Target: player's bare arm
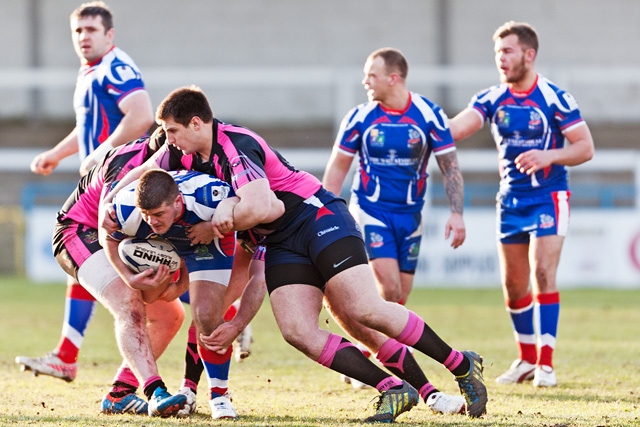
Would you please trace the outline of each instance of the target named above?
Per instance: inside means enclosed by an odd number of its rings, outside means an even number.
[[[212,218],[210,230],[215,236],[216,230],[224,234],[228,233],[234,230],[234,218],[233,218],[235,206],[239,203],[240,199],[234,196],[235,197],[229,197],[221,201],[216,208],[214,215]]]
[[[285,207],[283,202],[276,196],[274,192],[269,191],[269,200],[270,198],[269,210],[266,216],[265,220],[266,224],[274,221],[283,215],[285,211]]]
[[[353,157],[340,152],[335,146],[334,148],[324,173],[322,184],[323,184],[324,188],[336,195],[340,195],[344,181],[350,169]]]
[[[30,168],[33,173],[44,175],[49,175],[57,166],[61,160],[78,152],[78,142],[76,134],[76,129],[74,128],[68,135],[52,148],[37,155],[32,161],[30,165]]]
[[[121,259],[118,253],[118,249],[119,241],[112,238],[108,237],[106,243],[103,247],[106,255],[111,264],[127,286],[141,291],[159,289],[167,289],[171,280],[171,273],[168,266],[160,264],[155,274],[151,268],[139,273],[135,273],[130,269],[126,265]]]
[[[142,292],[143,301],[148,304],[156,300],[161,300],[169,302],[179,298],[182,294],[188,290],[190,284],[189,273],[188,269],[184,260],[181,260],[180,274],[177,281],[168,283],[170,284],[163,290],[160,286],[153,290],[143,291]]]
[[[464,186],[462,174],[460,170],[456,151],[451,152],[436,156],[437,162],[443,176],[443,182],[448,201],[450,206],[451,214],[445,226],[445,239],[447,239],[452,235],[451,247],[456,248],[463,244],[466,237],[466,231],[463,218],[464,192]]]
[[[206,245],[212,242],[215,237],[216,237],[209,222],[207,221],[203,221],[188,227],[186,230],[186,235],[190,240],[192,246],[199,245]]]
[[[81,164],[80,171],[81,175],[86,174],[90,168],[101,161],[111,149],[136,139],[147,133],[153,123],[153,110],[149,94],[144,90],[139,90],[130,95],[118,105],[124,116],[118,125],[105,141],[89,155],[87,156]]]
[[[466,108],[449,121],[450,128],[454,141],[458,142],[472,135],[482,128],[484,123],[480,113],[471,108]]]
[[[253,253],[243,249],[238,240],[236,243],[236,247],[230,279],[223,299],[223,307],[228,307],[241,297],[245,289],[250,278],[249,266],[253,257]]]
[[[270,189],[269,182],[266,178],[261,178],[250,182],[239,188],[236,192],[239,200],[233,209],[233,230],[245,230],[260,224],[272,222],[284,213],[284,204],[275,195]],[[221,237],[227,232],[231,231],[228,227],[227,222],[228,218],[219,218],[217,210],[211,221],[216,237]]]
[[[200,340],[206,348],[212,351],[219,351],[228,348],[235,339],[240,333],[250,322],[260,309],[267,291],[264,276],[264,261],[252,260],[250,266],[250,279],[242,296],[242,303],[236,315],[231,321],[222,323],[209,336],[200,335]]]
[[[589,128],[586,123],[568,131],[564,135],[569,143],[562,148],[550,150],[531,150],[521,154],[515,159],[516,164],[519,170],[530,175],[553,164],[568,166],[575,166],[590,160],[594,154],[594,142]]]

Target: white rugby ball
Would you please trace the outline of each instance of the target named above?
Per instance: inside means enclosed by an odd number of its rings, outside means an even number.
[[[151,268],[155,272],[160,264],[167,265],[172,273],[180,268],[180,257],[175,247],[167,240],[163,238],[142,239],[140,238],[128,237],[120,242],[118,248],[118,252],[121,259],[131,270],[138,273]]]

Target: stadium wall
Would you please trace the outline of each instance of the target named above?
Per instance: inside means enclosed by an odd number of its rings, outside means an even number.
[[[362,63],[369,52],[384,45],[402,48],[410,61],[409,87],[434,99],[451,115],[464,107],[475,90],[496,82],[491,36],[495,28],[508,19],[528,21],[540,31],[541,45],[538,62],[539,70],[574,94],[589,121],[630,122],[640,116],[640,50],[628,48],[640,41],[637,19],[640,14],[640,3],[635,0],[567,0],[563,1],[443,0],[365,0],[312,2],[295,0],[268,1],[264,0],[189,0],[181,3],[165,0],[109,0],[115,15],[116,43],[134,57],[145,73],[154,104],[160,101],[174,87],[193,83],[202,86],[212,99],[213,106],[225,119],[254,125],[264,123],[335,123],[348,109],[365,96],[360,84]],[[11,0],[4,2],[0,22],[0,34],[7,43],[0,58],[0,98],[12,101],[0,103],[0,118],[72,118],[71,97],[78,62],[70,42],[68,15],[81,2],[68,0]]]

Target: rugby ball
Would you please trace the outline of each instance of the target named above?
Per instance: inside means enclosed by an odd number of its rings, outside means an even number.
[[[128,237],[120,242],[118,248],[118,252],[121,259],[131,270],[138,273],[151,268],[155,272],[160,264],[167,265],[172,273],[179,269],[181,260],[176,248],[167,240],[163,238],[142,239],[140,238]]]

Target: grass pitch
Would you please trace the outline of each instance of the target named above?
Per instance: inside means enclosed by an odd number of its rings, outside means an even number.
[[[0,426],[101,426],[120,425],[136,427],[221,425],[278,427],[285,426],[353,426],[372,413],[372,399],[377,395],[372,389],[355,392],[339,381],[339,375],[310,361],[285,343],[279,334],[267,302],[252,324],[255,342],[252,356],[239,364],[232,361],[230,383],[234,405],[241,418],[235,421],[213,421],[205,398],[206,381],[201,381],[197,414],[188,419],[158,419],[141,416],[107,416],[99,413],[100,403],[121,360],[115,344],[111,317],[99,306],[88,330],[80,356],[78,376],[72,384],[44,376],[36,377],[20,371],[14,360],[16,355],[36,356],[52,349],[58,341],[63,313],[64,285],[34,285],[21,278],[0,278]],[[415,289],[407,306],[422,316],[448,342],[457,349],[473,349],[484,356],[486,381],[489,394],[488,414],[480,419],[432,414],[423,403],[399,417],[398,424],[408,426],[532,426],[559,427],[640,426],[640,291],[598,290],[570,290],[562,292],[561,321],[554,362],[560,386],[549,389],[534,389],[530,384],[498,386],[493,379],[509,366],[516,354],[509,319],[503,307],[501,292],[497,289],[479,290]],[[179,335],[159,361],[160,372],[172,393],[181,381],[186,330],[185,324]],[[458,393],[457,384],[444,368],[421,354],[416,354],[417,359],[434,385],[446,393]],[[320,319],[321,327],[340,331],[324,311]]]

